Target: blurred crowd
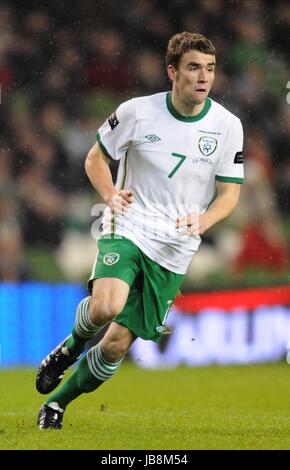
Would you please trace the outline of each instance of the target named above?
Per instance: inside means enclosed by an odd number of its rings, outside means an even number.
[[[83,171],[84,158],[95,139],[96,129],[119,103],[134,96],[154,93],[170,89],[165,67],[165,52],[169,37],[184,30],[203,33],[211,39],[217,50],[217,76],[211,96],[241,118],[245,132],[246,181],[239,209],[221,229],[206,236],[203,250],[192,272],[192,283],[201,267],[229,269],[236,273],[252,265],[282,273],[288,265],[290,178],[290,105],[287,101],[287,84],[290,78],[287,60],[289,53],[290,10],[288,1],[244,0],[137,0],[29,1],[0,1],[0,126],[1,130],[0,165],[0,279],[13,281],[38,277],[30,261],[35,251],[48,255],[52,256],[64,279],[77,279],[87,273],[95,255],[95,243],[89,231],[92,223],[91,208],[97,199]],[[51,268],[43,266],[44,273]]]

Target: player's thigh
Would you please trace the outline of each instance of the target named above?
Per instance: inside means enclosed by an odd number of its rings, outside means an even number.
[[[97,310],[105,310],[111,312],[112,317],[119,314],[123,309],[127,301],[130,289],[129,284],[121,279],[117,278],[98,278],[93,281],[92,297],[91,302],[92,309],[92,313],[97,313]]]
[[[101,349],[104,355],[107,360],[113,361],[117,360],[126,354],[131,345],[136,338],[136,336],[126,327],[122,325],[112,322],[109,327],[106,333],[102,339],[100,343]]]
[[[100,239],[98,242],[99,251],[93,268],[92,275],[89,281],[89,288],[92,293],[92,297],[90,305],[90,315],[93,322],[95,321],[99,324],[104,321],[109,321],[121,313],[127,301],[130,288],[133,284],[140,269],[140,256],[138,248],[129,240],[124,238],[119,239]]]

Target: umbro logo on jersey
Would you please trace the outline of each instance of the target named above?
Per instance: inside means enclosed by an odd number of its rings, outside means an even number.
[[[160,325],[155,328],[158,333],[164,335],[170,335],[172,332],[171,328],[167,327],[169,326]]]
[[[199,147],[200,150],[203,155],[208,156],[210,155],[216,150],[218,143],[217,139],[216,139],[212,137],[205,137],[205,136],[200,138],[198,143]]]
[[[165,332],[166,331],[166,327],[162,325],[156,327],[157,332],[161,334]]]
[[[149,140],[151,142],[156,142],[161,140],[158,136],[154,134],[149,134],[151,135],[146,135],[145,138]]]

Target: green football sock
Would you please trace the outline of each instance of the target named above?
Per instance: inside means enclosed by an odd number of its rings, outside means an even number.
[[[116,362],[111,363],[104,358],[100,345],[98,344],[89,350],[86,356],[83,357],[78,366],[78,367],[71,377],[61,386],[59,390],[49,397],[45,404],[47,405],[55,401],[64,411],[68,404],[83,393],[88,393],[95,390],[105,381],[112,377],[122,363],[123,358]]]
[[[68,404],[79,396],[83,393],[88,393],[98,388],[103,382],[95,378],[91,373],[88,367],[87,361],[87,357],[85,355],[81,360],[79,364],[77,369],[60,388],[59,390],[49,397],[45,403],[47,405],[53,402],[59,403],[58,404],[64,411]]]
[[[76,357],[78,357],[85,349],[85,345],[88,340],[81,337],[76,334],[74,327],[71,334],[66,341],[64,346],[69,350],[71,356]]]
[[[64,345],[68,349],[71,356],[73,357],[77,357],[84,351],[86,342],[93,337],[102,329],[104,325],[98,326],[93,323],[90,318],[89,311],[89,307],[91,298],[92,297],[88,296],[81,301],[78,306],[76,314],[75,323],[71,334]]]

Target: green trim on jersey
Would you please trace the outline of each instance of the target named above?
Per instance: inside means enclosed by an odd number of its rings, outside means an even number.
[[[112,158],[106,148],[101,141],[100,135],[99,132],[96,134],[96,138],[99,144],[102,151],[105,155],[106,156],[112,160]],[[115,231],[115,218],[114,214],[112,214],[111,219],[111,231],[114,235]]]
[[[243,184],[244,180],[243,178],[232,177],[228,177],[220,176],[216,175],[215,178],[217,181],[226,182],[232,183]]]
[[[101,138],[99,132],[96,135],[96,139],[99,144],[102,151],[105,155],[106,156],[110,158],[111,159],[112,159],[111,155],[109,153],[106,148],[103,144],[101,140]]]
[[[126,152],[124,166],[124,170],[122,182],[120,188],[120,190],[123,190],[125,186],[125,184],[127,173],[127,154]]]
[[[208,112],[211,106],[211,102],[210,98],[207,97],[205,101],[204,106],[202,110],[198,115],[194,116],[184,116],[179,113],[175,108],[172,102],[172,92],[168,92],[166,96],[166,102],[168,110],[171,114],[172,116],[181,121],[185,122],[189,122],[189,123],[198,121],[204,117]]]
[[[115,216],[116,215],[112,214],[111,219],[111,232],[113,236],[115,233]]]

